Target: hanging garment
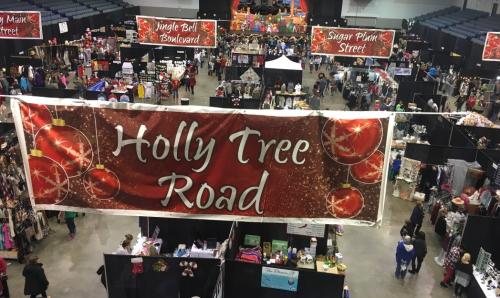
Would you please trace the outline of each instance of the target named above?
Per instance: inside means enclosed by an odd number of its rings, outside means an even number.
[[[138,83],[138,98],[143,99],[145,96],[145,88],[144,84],[140,83],[139,85]]]
[[[14,238],[15,236],[14,223],[12,217],[12,211],[11,209],[7,209],[8,215],[8,223],[9,231],[11,238]]]
[[[145,92],[144,97],[147,98],[151,98],[152,96],[153,90],[153,86],[152,82],[147,82],[145,88]]]
[[[42,240],[44,237],[43,229],[41,223],[40,224],[40,219],[37,215],[36,217],[35,230],[35,239],[38,240]]]
[[[34,76],[33,66],[32,68],[31,64],[28,68],[28,78],[31,80],[33,80]]]
[[[3,224],[1,230],[4,239],[3,244],[5,249],[10,249],[14,248],[14,244],[10,236],[10,230],[7,224]]]
[[[438,202],[433,206],[433,208],[431,212],[431,217],[430,217],[432,225],[436,224],[437,218],[439,214],[439,210],[440,210],[442,205],[440,204],[442,203]]]
[[[31,92],[31,85],[29,81],[26,77],[22,76],[20,80],[20,87],[23,93],[27,93]]]

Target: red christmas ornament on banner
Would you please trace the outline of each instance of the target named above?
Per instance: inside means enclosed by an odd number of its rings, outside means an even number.
[[[69,182],[67,174],[60,164],[42,154],[42,151],[38,150],[32,150],[29,159],[29,163],[31,182],[32,182],[33,194],[37,204],[57,204],[63,201],[67,196],[69,192]]]
[[[382,139],[383,133],[382,125],[379,119],[330,119],[324,126],[322,134],[322,142],[324,149],[332,159],[341,164],[350,165],[358,163],[369,157],[379,146]]]
[[[65,170],[70,178],[76,177],[81,175],[87,171],[92,163],[93,153],[91,145],[87,137],[79,130],[70,126],[65,125],[64,119],[53,119],[52,124],[48,124],[41,128],[35,137],[35,141],[37,148],[43,151],[45,155],[60,164]]]
[[[332,215],[337,218],[352,218],[356,216],[360,213],[364,206],[364,199],[362,194],[358,189],[353,187],[349,184],[343,184],[338,188],[329,193],[326,199],[327,211]]]
[[[359,163],[356,164],[351,167],[351,175],[356,181],[367,184],[371,184],[380,182],[382,180],[382,176],[384,164],[384,155],[381,151],[377,151],[368,158]]]
[[[51,123],[52,119],[52,116],[46,105],[30,104],[20,104],[20,110],[22,119],[23,127],[26,133],[31,134],[36,134],[40,128],[46,125]]]
[[[119,179],[115,173],[106,168],[101,164],[97,164],[96,167],[92,169],[85,173],[84,180],[84,187],[86,192],[93,198],[102,199],[112,199],[118,195],[120,188],[120,183]]]

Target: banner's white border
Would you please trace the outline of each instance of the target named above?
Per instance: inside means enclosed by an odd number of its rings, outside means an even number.
[[[386,197],[387,179],[395,115],[393,112],[362,112],[340,111],[315,111],[283,110],[278,113],[272,110],[239,110],[194,106],[162,106],[138,103],[119,103],[70,99],[63,99],[26,96],[12,96],[11,101],[11,108],[21,150],[31,203],[36,209],[44,210],[74,211],[101,214],[136,216],[167,217],[214,220],[258,222],[287,223],[328,224],[336,224],[366,226],[380,225],[382,221]],[[192,214],[176,212],[160,211],[113,209],[100,209],[75,207],[47,204],[35,204],[29,168],[27,146],[21,118],[20,102],[49,105],[76,106],[81,106],[99,108],[136,110],[149,111],[166,111],[184,113],[202,113],[256,115],[272,117],[279,121],[279,117],[302,117],[306,116],[323,117],[342,119],[389,119],[387,132],[383,175],[379,197],[379,207],[376,222],[351,219],[325,218],[268,217],[210,214]]]
[[[139,35],[139,18],[149,18],[165,20],[173,20],[189,22],[213,22],[215,23],[214,30],[214,46],[189,45],[180,45],[164,43],[149,43],[137,41],[141,44],[148,45],[160,46],[175,47],[200,48],[216,48],[217,46],[218,29],[217,24],[217,20],[205,19],[192,19],[170,18],[166,18],[150,16],[138,15],[136,15],[137,32]]]
[[[43,31],[42,20],[42,16],[40,11],[0,11],[0,13],[16,13],[21,14],[34,13],[39,15],[39,30],[40,34],[39,37],[0,37],[0,39],[19,39],[34,40],[38,40],[43,39]]]
[[[394,42],[396,33],[395,30],[373,29],[360,28],[340,27],[315,26],[313,26],[311,30],[311,44],[314,37],[314,35],[315,29],[346,30],[352,30],[369,31],[392,32],[393,36],[390,50],[390,54],[387,56],[381,56],[359,55],[342,55],[329,53],[311,52],[311,54],[316,55],[325,55],[342,57],[365,58],[370,58],[387,59],[391,56],[392,52],[392,50],[394,47]]]

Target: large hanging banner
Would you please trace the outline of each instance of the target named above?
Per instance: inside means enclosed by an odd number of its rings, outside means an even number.
[[[395,30],[366,29],[360,28],[351,28],[329,27],[313,26],[311,36],[311,53],[315,55],[328,55],[358,57],[389,58],[392,52],[395,35]]]
[[[194,20],[152,17],[146,16],[136,16],[138,31],[138,43],[145,44],[184,47],[196,47],[215,48],[217,45],[217,21],[213,20]]]
[[[108,103],[24,97],[12,100],[12,108],[23,154],[31,199],[38,209],[97,211],[113,214],[196,218],[263,222],[373,224],[381,219],[391,134],[392,114],[380,112],[354,113],[347,112],[271,111],[242,111],[195,107],[171,107],[140,104]]]
[[[500,32],[488,32],[486,37],[485,44],[483,49],[482,60],[487,61],[500,61]]]
[[[42,39],[43,37],[41,18],[40,12],[36,11],[0,11],[0,39]]]

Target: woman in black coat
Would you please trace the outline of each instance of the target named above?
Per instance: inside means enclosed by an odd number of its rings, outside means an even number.
[[[425,237],[425,233],[422,231],[420,231],[415,234],[415,239],[414,237],[413,244],[415,249],[415,253],[412,260],[412,270],[408,271],[413,274],[414,274],[419,272],[424,259],[427,253],[427,247]]]
[[[34,256],[30,256],[28,259],[28,264],[24,267],[23,274],[25,278],[25,283],[24,294],[28,295],[32,298],[37,297],[40,293],[43,297],[47,297],[46,291],[48,287],[49,283],[46,277],[41,263],[38,263],[38,257]]]

